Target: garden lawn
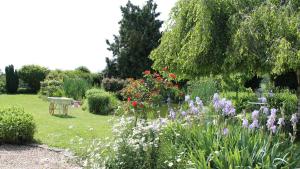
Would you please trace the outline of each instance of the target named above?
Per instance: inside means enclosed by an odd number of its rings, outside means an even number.
[[[4,107],[15,106],[23,107],[25,111],[33,115],[37,128],[35,135],[35,140],[42,144],[46,144],[51,147],[55,147],[69,149],[80,155],[80,149],[84,147],[91,140],[95,138],[105,138],[111,136],[111,122],[108,121],[113,117],[111,116],[106,116],[96,115],[92,114],[87,111],[84,111],[80,108],[69,108],[69,117],[59,116],[52,116],[48,113],[48,109],[49,103],[43,100],[36,95],[0,95],[0,107]]]

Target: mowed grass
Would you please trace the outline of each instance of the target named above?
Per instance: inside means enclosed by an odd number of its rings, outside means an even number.
[[[24,108],[25,111],[33,115],[37,128],[35,135],[35,140],[42,144],[46,144],[51,147],[55,147],[69,149],[76,153],[80,153],[80,148],[82,148],[89,144],[92,139],[99,138],[105,138],[111,136],[111,129],[112,125],[110,121],[112,118],[112,116],[106,116],[96,115],[92,114],[87,111],[84,111],[80,108],[69,108],[69,117],[59,116],[51,116],[48,111],[49,102],[43,100],[36,95],[0,95],[0,107],[5,107],[16,106]]]

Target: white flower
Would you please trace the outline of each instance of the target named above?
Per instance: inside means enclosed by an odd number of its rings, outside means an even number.
[[[174,166],[173,165],[173,162],[169,162],[168,165],[170,167]]]

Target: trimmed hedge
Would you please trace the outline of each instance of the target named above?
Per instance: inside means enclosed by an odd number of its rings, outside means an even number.
[[[33,138],[36,127],[34,122],[33,117],[31,114],[25,113],[23,109],[14,107],[10,107],[12,108],[0,109],[0,143],[20,144],[30,142],[34,141],[33,140]]]
[[[100,89],[91,89],[86,92],[86,95],[88,107],[89,112],[96,114],[107,115],[113,111],[116,106],[118,102],[116,98],[111,94]]]

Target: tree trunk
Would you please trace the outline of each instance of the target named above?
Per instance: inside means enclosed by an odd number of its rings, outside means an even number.
[[[297,89],[297,95],[298,101],[297,114],[300,115],[300,69],[297,69],[297,73],[296,71],[297,75],[298,86]]]

